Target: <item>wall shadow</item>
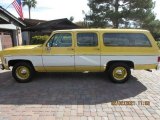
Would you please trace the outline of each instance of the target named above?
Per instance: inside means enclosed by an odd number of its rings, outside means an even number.
[[[123,84],[117,84],[110,82],[108,78],[106,77],[105,73],[90,73],[86,74],[80,73],[37,73],[33,79],[33,81],[29,83],[23,84],[25,83],[19,83],[15,82],[11,75],[11,72],[7,72],[3,73],[0,73],[0,104],[12,104],[16,105],[33,104],[56,105],[87,105],[107,103],[112,101],[121,100],[136,96],[141,93],[147,90],[147,88],[140,82],[134,77],[132,76],[129,81]]]

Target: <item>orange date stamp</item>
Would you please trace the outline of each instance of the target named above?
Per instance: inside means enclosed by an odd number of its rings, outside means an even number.
[[[111,105],[118,106],[132,106],[136,105],[141,106],[150,106],[150,101],[113,101],[112,100]]]

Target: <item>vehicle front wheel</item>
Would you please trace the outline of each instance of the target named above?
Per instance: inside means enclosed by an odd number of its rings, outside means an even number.
[[[34,69],[33,68],[29,63],[25,62],[21,62],[16,64],[13,66],[12,73],[12,75],[17,82],[24,83],[30,82],[33,76]]]
[[[114,63],[116,64],[112,64],[109,68],[108,73],[109,71],[109,76],[112,81],[112,82],[119,83],[123,83],[127,81],[128,80],[129,80],[131,73],[130,68],[127,64],[123,63]]]

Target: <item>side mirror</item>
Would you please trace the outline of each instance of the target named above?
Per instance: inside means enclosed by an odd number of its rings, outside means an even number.
[[[51,44],[49,43],[47,43],[47,47],[46,50],[49,51],[51,50]]]
[[[50,43],[47,43],[47,47],[52,47]]]

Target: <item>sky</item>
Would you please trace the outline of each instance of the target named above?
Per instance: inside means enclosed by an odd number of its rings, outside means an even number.
[[[56,19],[67,18],[69,19],[72,15],[74,18],[74,22],[81,21],[82,21],[84,17],[84,13],[83,15],[82,11],[85,11],[85,13],[89,12],[89,7],[87,6],[88,0],[37,0],[37,5],[35,9],[31,9],[31,18],[34,19],[51,20]],[[6,9],[6,7],[8,11],[17,17],[19,17],[17,13],[13,7],[14,6],[10,5],[13,1],[14,0],[0,0],[0,6],[1,6]],[[155,15],[156,13],[156,18],[160,20],[160,0],[154,0],[156,3],[154,11]],[[25,7],[23,9],[24,18],[28,18],[28,9],[29,8]]]

